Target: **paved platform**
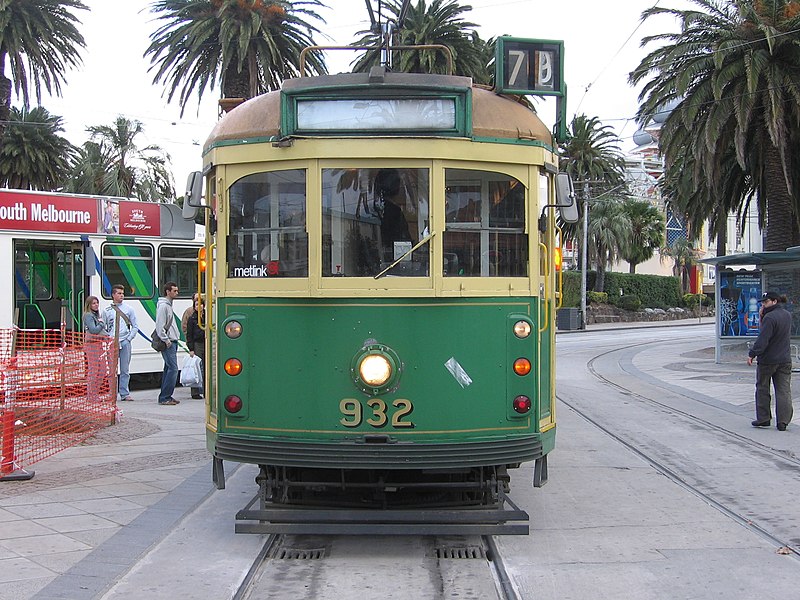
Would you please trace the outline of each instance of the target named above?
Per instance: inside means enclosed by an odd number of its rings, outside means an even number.
[[[182,402],[176,406],[159,406],[156,401],[158,390],[136,391],[134,402],[119,403],[124,413],[120,423],[103,431],[83,444],[61,452],[31,467],[37,474],[28,482],[0,482],[0,600],[120,598],[229,598],[262,545],[263,536],[233,534],[234,513],[255,493],[255,467],[246,465],[234,471],[228,464],[228,489],[216,495],[211,482],[210,456],[205,448],[204,401],[191,399],[188,388],[177,388],[175,397]],[[744,397],[751,397],[755,369],[742,365],[715,365],[712,355],[699,357],[694,371],[669,366],[679,363],[677,357],[637,355],[635,368],[643,374],[723,401],[732,396],[712,381],[724,369],[727,377],[733,372],[741,373],[741,385],[750,387]],[[664,323],[591,325],[587,332],[609,329],[703,325],[711,326],[711,319]],[[708,346],[713,346],[713,329],[708,331]],[[185,566],[179,570],[167,567],[179,562]]]

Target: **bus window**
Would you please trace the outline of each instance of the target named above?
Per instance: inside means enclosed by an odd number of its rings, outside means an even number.
[[[446,227],[443,239],[444,259],[444,274],[448,277],[524,277],[528,275],[528,241],[525,233],[525,187],[515,178],[500,173],[455,169],[446,169],[445,176]]]
[[[111,286],[115,284],[121,284],[125,286],[125,298],[153,298],[155,294],[153,249],[151,245],[137,244],[105,243],[102,247],[102,294],[104,298],[110,299]]]
[[[43,249],[37,249],[31,246],[21,249],[19,242],[15,255],[15,280],[16,300],[25,301],[47,300],[53,297],[52,292],[53,270],[53,257],[51,251]]]
[[[428,205],[429,173],[427,169],[391,168],[355,168],[351,169],[323,169],[322,174],[322,223],[323,245],[322,277],[339,276],[360,277],[377,275],[402,257],[400,262],[386,273],[387,276],[428,276],[429,245],[424,244],[409,255],[403,256],[428,234]]]
[[[241,179],[232,185],[229,192],[230,204],[230,216],[227,252],[228,276],[234,278],[263,277],[308,277],[308,236],[306,230],[306,170],[297,169],[252,174]]]
[[[179,287],[179,293],[178,298],[191,298],[197,287],[197,259],[198,249],[190,247],[161,245],[158,250],[159,264],[158,262],[159,287],[169,281],[175,282]]]

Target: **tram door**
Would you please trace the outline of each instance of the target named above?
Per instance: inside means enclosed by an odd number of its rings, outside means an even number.
[[[84,246],[82,242],[46,240],[15,239],[14,244],[15,273],[14,278],[15,307],[18,311],[17,324],[24,329],[60,329],[63,307],[65,324],[67,330],[81,330],[82,306],[85,297],[86,281],[84,266]]]

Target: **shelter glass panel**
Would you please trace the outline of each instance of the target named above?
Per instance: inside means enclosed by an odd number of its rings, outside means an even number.
[[[230,188],[230,215],[227,251],[228,276],[232,278],[273,277],[308,277],[308,237],[306,229],[306,172],[302,169],[295,169],[251,174],[237,181]]]
[[[507,175],[494,172],[459,169],[445,169],[445,199],[446,225],[443,239],[444,257],[444,274],[448,277],[526,277],[528,273],[528,237],[525,233],[525,188],[520,181]]]
[[[428,202],[429,186],[429,170],[420,168],[355,168],[351,169],[322,169],[322,277],[369,277],[385,272],[385,276],[429,276],[429,246],[426,242],[412,252],[413,247],[428,236],[429,220]]]

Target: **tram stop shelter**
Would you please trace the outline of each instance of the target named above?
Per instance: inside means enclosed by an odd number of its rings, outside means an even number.
[[[761,295],[767,291],[774,291],[786,297],[787,301],[785,307],[792,316],[792,355],[794,368],[800,368],[800,245],[783,251],[771,251],[736,254],[703,259],[700,263],[714,266],[716,319],[715,344],[715,359],[717,363],[745,360],[748,349],[759,333],[759,314]]]

